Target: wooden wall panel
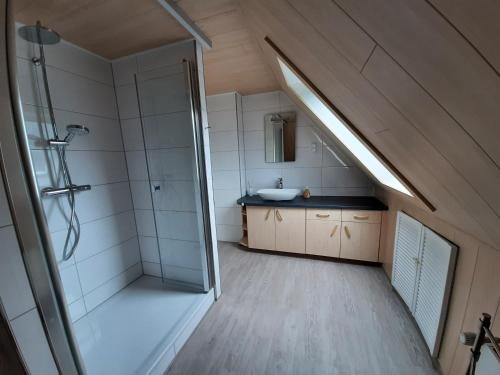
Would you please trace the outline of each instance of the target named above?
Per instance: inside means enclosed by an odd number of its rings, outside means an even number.
[[[373,83],[380,91],[418,130],[437,149],[478,192],[492,207],[499,216],[500,214],[500,196],[498,192],[500,185],[500,170],[484,152],[479,146],[449,114],[429,95],[388,55],[378,47],[373,54],[363,70],[363,75]]]
[[[193,37],[154,0],[88,0],[76,1],[62,0],[58,1],[44,0],[15,0],[16,21],[26,24],[33,24],[38,20],[59,32],[64,39],[108,59],[114,59]],[[206,87],[207,95],[233,91],[243,94],[249,94],[277,90],[278,85],[270,68],[263,58],[261,50],[242,17],[237,0],[181,0],[177,3],[187,14],[212,40],[213,49],[204,51]]]
[[[493,244],[500,241],[500,219],[485,200],[479,195],[475,189],[440,152],[440,146],[434,146],[429,138],[424,137],[412,123],[406,113],[397,108],[336,49],[311,26],[288,2],[276,0],[272,2],[241,2],[242,7],[249,20],[271,64],[276,66],[276,56],[262,40],[267,34],[284,52],[315,84],[326,95],[344,112],[358,128],[411,182],[428,199],[438,208],[437,215]],[[483,171],[485,178],[489,178],[489,174]],[[350,38],[346,33],[343,38]],[[498,202],[498,197],[492,195]],[[491,189],[485,185],[484,189]]]
[[[402,199],[394,194],[380,189],[377,193],[378,197],[389,205],[390,210],[384,214],[381,235],[381,254],[385,254],[382,260],[385,270],[390,278],[391,274],[396,216],[398,210],[402,210],[458,245],[459,250],[448,314],[440,352],[438,359],[444,375],[452,375],[465,373],[468,349],[459,343],[459,333],[465,330],[475,331],[478,319],[483,311],[495,316],[500,298],[500,274],[498,270],[500,266],[500,249],[493,249],[479,240],[444,221],[438,219],[432,214],[415,206],[406,199]],[[496,316],[500,321],[500,315]]]
[[[493,67],[498,72],[500,72],[500,7],[497,0],[428,0],[448,20],[459,30],[470,43],[474,45],[483,56]]]
[[[422,1],[378,0],[367,1],[353,0],[333,0],[348,14],[390,55],[433,97],[451,114],[491,157],[500,166],[500,149],[498,145],[500,130],[498,123],[500,116],[500,77],[484,61],[463,37],[427,3]]]
[[[326,40],[330,42],[333,47],[338,49],[358,70],[361,70],[375,47],[373,40],[348,17],[344,13],[332,0],[310,0],[306,1],[300,0],[288,0],[288,1]]]

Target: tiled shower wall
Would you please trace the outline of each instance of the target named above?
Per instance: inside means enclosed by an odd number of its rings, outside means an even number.
[[[144,272],[149,275],[162,276],[172,280],[196,284],[201,284],[203,275],[195,200],[195,182],[193,178],[193,159],[194,153],[190,114],[188,110],[184,73],[182,63],[182,59],[194,60],[194,43],[189,41],[160,48],[117,60],[113,62],[113,68],[118,102],[130,179]],[[134,74],[137,74],[138,90],[134,81]],[[151,178],[151,185],[148,179],[148,167]],[[141,106],[139,111],[137,93]]]
[[[0,258],[0,302],[2,306],[24,360],[31,374],[57,375],[58,372],[52,356],[32,293],[24,265],[18,241],[8,205],[1,173],[0,175],[0,241],[1,245]]]
[[[219,240],[237,242],[242,236],[240,207],[236,204],[236,200],[246,193],[249,184],[254,191],[262,188],[271,188],[276,186],[279,177],[283,177],[284,187],[302,189],[307,186],[314,195],[374,195],[374,185],[371,180],[335,142],[315,125],[313,121],[294,105],[282,91],[243,96],[233,93],[222,94],[207,97],[209,121],[214,194],[216,211],[217,235]],[[297,113],[296,148],[296,161],[283,163],[266,163],[264,145],[264,117],[267,113],[293,111]]]
[[[65,197],[57,198],[42,198],[55,249],[64,288],[72,319],[76,320],[105,300],[142,274],[139,248],[122,137],[117,111],[111,63],[63,41],[58,44],[46,47],[46,59],[53,104],[60,137],[65,137],[67,124],[83,124],[91,130],[89,135],[75,137],[67,152],[68,163],[75,184],[92,184],[92,190],[76,194],[77,211],[81,224],[81,241],[74,256],[68,262],[61,259],[68,221],[69,208]],[[46,140],[52,136],[41,77],[41,68],[33,65],[31,58],[38,55],[38,48],[18,38],[17,48],[19,79],[24,116],[28,131],[32,156],[39,188],[62,185],[62,181],[57,181],[60,170],[55,152],[47,148]]]

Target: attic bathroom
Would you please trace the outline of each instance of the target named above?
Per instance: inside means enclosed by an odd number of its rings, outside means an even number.
[[[500,373],[500,300],[499,209],[495,183],[500,181],[494,138],[499,129],[489,123],[498,113],[498,58],[477,23],[473,33],[463,17],[467,9],[440,1],[374,3],[345,0],[244,0],[38,1],[2,1],[0,84],[0,374],[59,374],[120,375],[171,374],[330,374],[487,375]],[[500,6],[488,10],[500,16]],[[416,49],[403,47],[402,38]]]

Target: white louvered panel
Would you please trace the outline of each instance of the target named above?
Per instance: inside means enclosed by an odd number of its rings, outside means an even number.
[[[417,275],[417,265],[416,260],[419,256],[421,236],[423,225],[414,219],[399,211],[397,217],[396,233],[394,255],[392,277],[392,284],[401,297],[412,311],[413,308],[414,294]]]
[[[414,316],[428,346],[432,355],[436,356],[438,353],[443,324],[447,308],[450,286],[454,268],[456,255],[456,247],[429,229],[424,227],[422,239],[421,254],[418,279],[415,295]]]

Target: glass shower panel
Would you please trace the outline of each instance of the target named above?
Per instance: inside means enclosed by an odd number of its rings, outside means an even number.
[[[193,91],[188,78],[188,64],[184,63],[153,70],[135,75],[150,186],[150,191],[153,207],[162,276],[166,282],[203,291],[209,291],[203,207],[200,173],[198,158],[197,122],[192,107],[191,95]]]

